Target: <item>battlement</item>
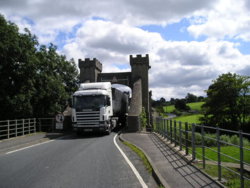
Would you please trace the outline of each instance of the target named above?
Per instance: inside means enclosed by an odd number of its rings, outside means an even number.
[[[94,68],[100,71],[101,73],[102,69],[102,65],[98,59],[95,58],[94,57],[92,61],[90,58],[85,58],[85,60],[80,59],[78,60],[79,64],[78,65],[80,69],[83,68]]]
[[[130,55],[130,64],[131,66],[136,65],[147,65],[148,67],[149,68],[150,68],[149,63],[149,56],[147,53],[144,58],[141,54],[137,54],[134,58],[133,55]]]

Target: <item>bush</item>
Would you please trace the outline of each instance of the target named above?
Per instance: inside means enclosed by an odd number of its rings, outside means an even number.
[[[237,135],[233,135],[232,137],[231,135],[230,142],[232,144],[239,145],[239,139]]]
[[[147,125],[147,120],[146,113],[144,107],[142,107],[142,111],[140,115],[140,121],[141,127],[145,128]]]

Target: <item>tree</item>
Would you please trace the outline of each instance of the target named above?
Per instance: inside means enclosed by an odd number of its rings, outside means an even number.
[[[227,74],[223,74],[218,77],[209,87],[207,91],[207,97],[203,106],[204,118],[202,119],[203,123],[228,129],[232,129],[236,130],[241,128],[245,129],[247,124],[249,127],[250,104],[250,100],[249,96],[250,92],[250,76],[241,76],[236,74],[228,73]]]
[[[164,106],[166,102],[165,98],[161,97],[159,101],[162,106]]]
[[[78,80],[78,72],[73,60],[67,61],[65,56],[59,55],[56,51],[56,47],[52,43],[48,48],[45,46],[39,46],[36,36],[32,35],[26,28],[24,33],[19,33],[18,27],[13,23],[6,21],[4,17],[0,15],[0,83],[1,87],[0,92],[0,102],[1,106],[0,111],[0,119],[7,119],[31,117],[47,116],[62,110],[65,103],[77,86]]]
[[[170,104],[173,105],[174,105],[176,100],[173,98],[170,99]]]
[[[36,37],[32,35],[27,29],[23,35],[18,32],[18,27],[14,24],[5,20],[3,16],[0,15],[0,34],[1,38],[0,43],[0,63],[0,83],[1,87],[0,94],[0,102],[1,106],[0,111],[0,119],[10,118],[27,116],[32,113],[33,108],[30,100],[34,93],[34,81],[33,77],[36,73],[35,71],[35,67],[37,60],[35,54],[38,43]]]
[[[187,103],[197,102],[198,101],[198,97],[195,95],[190,93],[189,92],[185,98]]]
[[[190,110],[190,107],[186,105],[186,100],[184,99],[176,99],[175,102],[175,108],[180,111],[186,111]]]
[[[41,46],[39,52],[37,52],[37,56],[39,60],[37,67],[37,72],[40,73],[36,75],[36,85],[38,86],[36,92],[38,97],[34,99],[35,106],[38,108],[35,108],[34,113],[35,116],[45,116],[52,115],[58,111],[65,110],[62,109],[66,102],[70,97],[73,91],[77,90],[78,76],[77,78],[78,72],[75,65],[74,60],[67,61],[65,57],[57,54],[55,45],[51,44],[48,48],[45,46]]]

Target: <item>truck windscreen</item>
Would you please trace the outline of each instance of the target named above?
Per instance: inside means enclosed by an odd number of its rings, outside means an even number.
[[[73,107],[77,110],[75,111],[80,111],[84,109],[87,109],[98,110],[102,107],[107,105],[107,98],[109,97],[102,95],[96,95],[94,96],[75,96],[73,100]]]

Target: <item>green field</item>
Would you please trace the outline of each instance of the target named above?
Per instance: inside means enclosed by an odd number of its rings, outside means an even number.
[[[221,153],[229,156],[238,160],[240,160],[240,149],[236,147],[232,146],[222,146],[221,149]],[[218,159],[218,154],[215,152],[209,149],[206,149],[205,151],[205,155],[206,157],[215,161],[219,160]],[[223,155],[221,155],[221,161],[224,162],[239,163],[239,162]],[[245,162],[250,163],[250,151],[245,149],[244,152],[244,157],[243,157]],[[202,152],[202,148],[197,148],[196,151],[198,155],[197,156],[198,159],[202,159],[202,155],[201,157]],[[217,147],[212,147],[210,148],[216,151],[217,151]],[[249,146],[245,146],[249,149],[250,148]]]
[[[205,103],[203,102],[196,102],[192,103],[187,103],[187,104],[191,109],[192,110],[200,111],[201,110],[201,106]],[[174,105],[169,105],[171,106],[167,106],[163,107],[165,113],[170,113],[174,111],[175,109]]]
[[[203,116],[204,115],[198,114],[192,114],[194,115],[179,116],[175,118],[173,118],[174,120],[183,122],[187,122],[191,124],[193,123],[198,124],[200,123],[199,118]]]
[[[165,113],[170,113],[174,111],[175,109],[174,105],[169,105],[171,106],[164,106],[163,108]]]
[[[228,181],[223,182],[223,184],[230,188],[236,188],[240,187],[240,179],[238,175],[224,168],[222,168],[222,178],[223,178]],[[206,164],[206,168],[204,169],[202,169],[202,164],[196,164],[201,170],[206,172],[208,174],[213,177],[218,177],[218,169],[217,165],[212,165]],[[250,187],[250,181],[245,179],[244,183],[244,187]],[[230,169],[239,173],[238,169],[234,168],[230,168]],[[249,173],[245,173],[245,176],[248,178],[250,178],[249,175]]]
[[[203,102],[195,102],[193,103],[187,103],[187,107],[188,105],[191,109],[192,110],[202,111],[201,110],[201,106],[205,103]]]

